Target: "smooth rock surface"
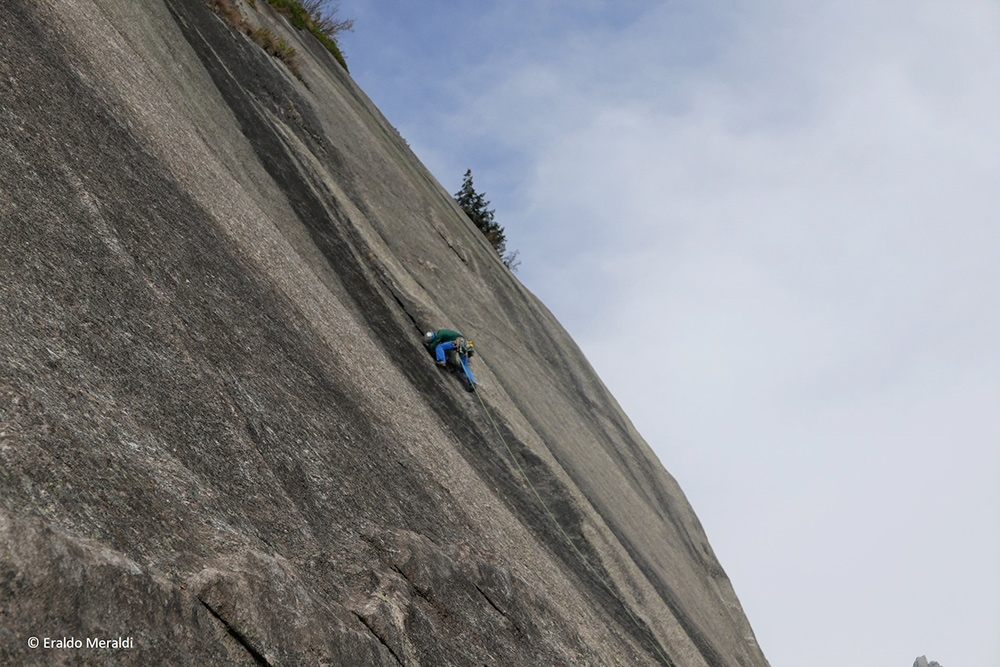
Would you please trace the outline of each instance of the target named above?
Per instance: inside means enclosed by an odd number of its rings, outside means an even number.
[[[299,51],[301,79],[213,14],[201,0],[5,0],[0,6],[0,468],[0,664],[163,665],[675,665],[679,667],[764,667],[766,660],[690,505],[558,322],[504,267],[486,242],[349,76],[311,36],[298,32],[261,1],[237,3],[251,25],[267,27]],[[457,326],[476,342],[477,395],[435,367],[419,342],[422,330]],[[30,648],[29,638],[133,638],[134,648]]]

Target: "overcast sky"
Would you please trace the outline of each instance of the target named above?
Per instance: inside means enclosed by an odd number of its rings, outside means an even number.
[[[1000,667],[1000,3],[996,0],[741,1],[553,0],[458,1],[342,0],[342,15],[356,19],[356,31],[342,38],[352,74],[450,193],[470,167],[522,261],[519,278],[558,315],[693,504],[773,667],[908,667],[922,654],[946,667]]]

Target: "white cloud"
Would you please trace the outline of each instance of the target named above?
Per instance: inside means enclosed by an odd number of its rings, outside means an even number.
[[[750,31],[718,57],[680,75],[637,68],[634,81],[623,62],[606,98],[592,80],[577,94],[578,71],[545,77],[549,107],[537,105],[539,88],[519,98],[517,75],[486,103],[496,119],[532,115],[507,137],[541,144],[523,215],[533,250],[525,278],[564,319],[631,416],[688,490],[774,664],[824,664],[815,646],[843,642],[857,648],[851,664],[888,665],[940,647],[943,665],[1000,658],[997,608],[977,591],[984,584],[999,594],[997,576],[982,577],[1000,555],[996,485],[1000,392],[1000,225],[1000,133],[1000,37],[992,4],[961,9],[925,4],[896,6],[879,16],[858,6],[840,15],[831,10],[805,14],[752,16],[752,26],[771,25],[764,38]],[[657,46],[639,39],[629,43],[630,59],[647,48],[655,61]],[[639,31],[655,40],[655,25]]]

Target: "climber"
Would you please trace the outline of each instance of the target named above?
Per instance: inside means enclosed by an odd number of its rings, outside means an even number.
[[[429,331],[424,334],[424,343],[428,350],[432,351],[439,366],[446,367],[449,356],[454,360],[456,356],[465,374],[469,391],[474,391],[477,383],[469,365],[469,360],[474,354],[474,345],[472,341],[465,338],[460,332],[449,329],[442,329],[435,331]]]

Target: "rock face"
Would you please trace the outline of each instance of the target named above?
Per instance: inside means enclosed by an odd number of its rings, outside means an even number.
[[[927,658],[924,656],[919,656],[915,661],[913,667],[941,667],[939,663],[935,661],[928,662]]]
[[[691,507],[562,328],[508,270],[383,117],[324,48],[258,1],[236,4],[250,25],[266,27],[298,50],[300,78],[210,11],[203,0],[5,0],[0,6],[0,529],[0,664],[201,665],[673,665],[677,667],[762,667],[768,664]],[[419,342],[422,330],[456,326],[476,341],[480,393],[465,393],[456,378],[436,368]]]

